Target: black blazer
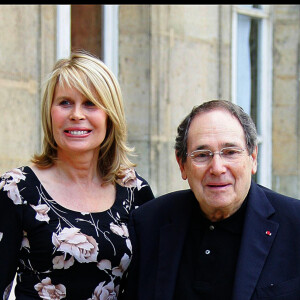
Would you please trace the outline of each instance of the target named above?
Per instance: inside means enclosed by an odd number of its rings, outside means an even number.
[[[232,300],[254,300],[258,299],[271,300],[300,300],[300,201],[281,195],[252,182],[250,190],[242,238],[235,276]],[[127,281],[120,293],[120,299],[127,300],[172,300],[181,256],[188,225],[192,205],[196,200],[191,190],[185,190],[167,194],[143,205],[132,213],[129,227],[133,248],[133,259],[129,269]]]

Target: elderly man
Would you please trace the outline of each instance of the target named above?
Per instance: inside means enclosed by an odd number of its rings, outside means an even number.
[[[133,245],[133,261],[129,270],[127,286],[123,294],[123,299],[155,300],[202,299],[218,300],[277,299],[300,300],[300,201],[279,194],[256,184],[252,179],[252,175],[256,173],[258,148],[256,128],[250,117],[238,106],[228,101],[214,100],[195,107],[179,126],[175,148],[176,158],[180,168],[182,178],[188,181],[190,189],[167,194],[139,208],[132,214],[130,232]]]

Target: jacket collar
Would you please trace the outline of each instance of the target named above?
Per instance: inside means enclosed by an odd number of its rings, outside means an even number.
[[[237,264],[233,294],[233,300],[249,300],[252,296],[262,269],[278,230],[279,224],[269,219],[275,212],[275,210],[265,195],[263,191],[256,183],[252,182],[248,195],[248,202],[239,255]],[[195,204],[199,203],[190,189],[183,197],[182,201],[172,209],[170,209],[170,215],[169,222],[160,230],[160,238],[158,272],[156,287],[155,300],[162,299],[167,300],[171,300],[173,297],[183,246],[188,229],[191,212]]]
[[[248,195],[248,205],[245,220],[240,249],[237,265],[233,293],[233,300],[237,300],[241,299],[246,300],[251,299],[263,267],[277,233],[279,224],[269,219],[275,212],[275,210],[260,187],[256,183],[252,182]]]
[[[191,212],[192,208],[199,204],[191,190],[187,190],[186,193],[182,194],[182,199],[178,202],[173,204],[175,205],[172,209],[170,208],[169,222],[165,226],[161,228],[160,233],[159,259],[158,268],[158,274],[156,284],[155,300],[169,300],[173,299],[173,293],[174,293],[178,270],[180,262],[182,251],[189,224]]]

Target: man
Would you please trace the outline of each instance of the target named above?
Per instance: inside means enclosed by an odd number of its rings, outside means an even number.
[[[202,299],[221,300],[273,299],[300,299],[300,201],[276,193],[252,181],[252,175],[256,173],[258,148],[256,128],[250,117],[238,106],[228,101],[213,100],[195,107],[179,126],[175,149],[176,157],[183,179],[188,181],[191,190],[177,191],[160,197],[142,206],[132,214],[130,233],[133,245],[133,260],[129,270],[128,283],[123,299],[155,300]]]

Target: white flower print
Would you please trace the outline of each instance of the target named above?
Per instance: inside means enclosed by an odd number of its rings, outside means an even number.
[[[113,282],[109,282],[106,286],[105,284],[104,286],[105,282],[101,282],[96,288],[94,291],[92,298],[88,299],[89,300],[117,300],[118,290],[119,292],[119,286],[115,287]]]
[[[40,298],[45,299],[57,300],[62,299],[66,297],[66,290],[65,286],[61,284],[55,285],[53,285],[50,278],[48,277],[44,279],[43,279],[41,283],[39,283],[34,286],[35,290],[37,290]]]
[[[110,230],[114,233],[120,236],[125,237],[126,237],[126,244],[131,253],[132,251],[132,247],[131,242],[129,238],[129,234],[127,226],[123,223],[121,225],[113,224],[115,223],[110,223]]]
[[[138,191],[143,187],[142,183],[143,183],[141,180],[137,178],[136,185],[136,186],[138,190]]]
[[[11,177],[14,178],[11,180],[17,183],[19,183],[21,179],[22,180],[25,180],[26,178],[24,174],[19,168],[16,168],[12,170],[5,173],[2,177],[5,179],[7,179]]]
[[[57,248],[57,250],[72,255],[78,262],[83,263],[96,262],[98,253],[98,247],[97,243],[93,237],[80,233],[80,229],[76,228],[64,228],[59,234],[53,233],[52,238],[52,242]]]
[[[112,274],[119,277],[122,277],[124,272],[126,271],[129,265],[131,260],[127,254],[125,253],[122,258],[119,266],[114,268],[113,267]]]
[[[132,253],[132,246],[131,241],[128,237],[126,240],[126,244],[131,253]]]
[[[97,267],[101,270],[107,270],[105,269],[111,270],[112,268],[111,262],[110,261],[106,259],[102,259],[97,265]]]
[[[40,204],[36,206],[32,205],[31,206],[36,212],[37,213],[35,217],[36,219],[40,221],[44,221],[48,223],[50,219],[47,213],[49,212],[50,208],[45,204]]]
[[[114,233],[120,236],[127,237],[129,237],[128,229],[126,225],[123,222],[121,225],[117,225],[113,223],[110,223],[110,230]]]
[[[125,176],[122,178],[120,183],[124,186],[127,187],[136,187],[136,176],[135,172],[133,168],[129,168],[125,170],[124,169]]]
[[[5,180],[2,180],[0,183],[0,191],[2,189],[5,184]]]
[[[22,248],[27,249],[25,250],[29,251],[30,247],[29,241],[27,237],[27,232],[23,231],[23,237],[21,247]]]
[[[124,169],[125,176],[120,180],[118,180],[118,183],[123,186],[125,187],[132,188],[136,188],[139,190],[143,187],[142,185],[142,181],[136,177],[136,174],[134,169],[133,168],[129,168],[125,170]]]
[[[135,190],[139,191],[143,188],[149,185],[147,184],[143,184],[143,181],[139,179],[136,175],[135,169],[133,168],[129,168],[121,171],[124,172],[124,177],[120,179],[117,180],[118,184],[122,186],[127,188],[128,196],[128,198],[124,199],[123,204],[123,208],[127,211],[125,212],[130,213],[131,209],[136,207],[137,209],[138,205],[134,205],[135,191]]]
[[[3,300],[8,300],[9,298],[10,293],[13,285],[13,282],[11,282],[5,289],[3,295]]]
[[[20,181],[21,180],[25,180],[26,178],[22,171],[19,169],[13,169],[2,176],[3,179],[0,184],[0,188],[7,192],[8,197],[17,205],[22,204],[22,201],[17,185]]]
[[[21,285],[26,283],[38,299],[65,300],[65,299],[116,300],[118,296],[120,285],[128,270],[133,250],[129,236],[127,225],[128,215],[136,206],[148,200],[147,193],[140,193],[145,189],[151,190],[146,182],[132,169],[125,173],[124,183],[116,185],[115,205],[110,209],[100,213],[71,211],[62,206],[51,196],[30,167],[26,166],[6,173],[0,177],[0,193],[4,200],[1,204],[15,210],[15,215],[21,222],[7,223],[8,229],[12,226],[20,226],[19,231],[22,235],[18,248],[20,254],[18,279]],[[0,228],[0,246],[6,247],[8,235],[5,229]],[[37,261],[32,261],[32,254],[41,250],[49,255],[40,255]],[[9,299],[10,286],[6,290],[1,292],[0,298]],[[0,270],[0,274],[6,275],[10,267],[9,262],[5,262],[4,270]],[[73,270],[74,280],[67,275]]]
[[[59,256],[57,256],[53,258],[52,262],[53,264],[53,269],[67,269],[71,267],[74,263],[74,257],[72,256],[69,260],[65,260],[65,256],[63,255]]]

